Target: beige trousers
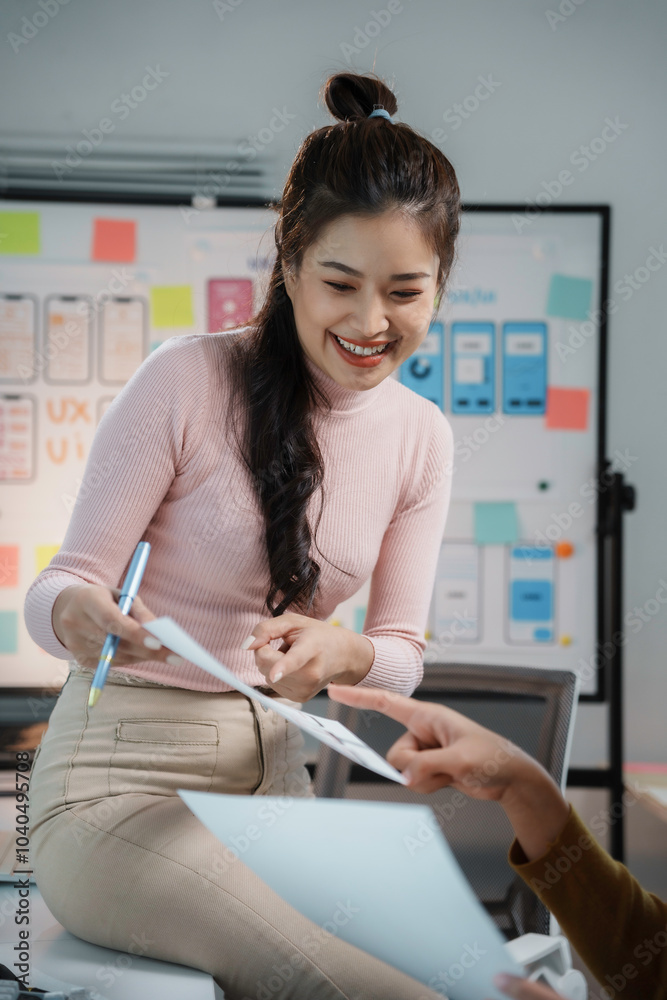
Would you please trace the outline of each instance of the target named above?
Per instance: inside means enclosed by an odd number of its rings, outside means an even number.
[[[237,692],[214,694],[180,689],[111,672],[97,706],[89,712],[87,702],[92,672],[75,665],[63,688],[35,758],[31,784],[31,857],[38,887],[55,918],[74,935],[99,945],[209,971],[230,1000],[433,1000],[438,994],[312,923],[287,904],[200,823],[177,795],[178,788],[233,794],[313,796],[304,760],[303,739],[298,727]]]

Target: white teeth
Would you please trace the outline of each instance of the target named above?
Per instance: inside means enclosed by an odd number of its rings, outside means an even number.
[[[334,335],[338,343],[345,349],[352,353],[363,356],[368,356],[384,352],[388,345],[383,345],[380,347],[372,347],[363,348],[349,343]]]

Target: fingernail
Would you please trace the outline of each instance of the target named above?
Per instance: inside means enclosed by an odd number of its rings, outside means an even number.
[[[283,673],[284,672],[280,671],[274,675],[273,679],[273,683],[277,682],[283,677]]]
[[[171,653],[166,658],[166,662],[170,665],[177,667],[184,665],[185,661],[181,656]]]
[[[494,985],[501,990],[506,990],[510,988],[512,984],[512,977],[506,974],[498,974],[493,977]]]
[[[241,649],[247,650],[252,643],[254,642],[256,637],[253,635],[249,635],[244,641],[241,645]]]
[[[150,636],[145,638],[144,639],[144,646],[150,649],[154,650],[158,650],[162,648],[162,643],[155,637]]]

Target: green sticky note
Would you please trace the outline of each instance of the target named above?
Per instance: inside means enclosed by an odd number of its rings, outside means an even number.
[[[592,290],[592,280],[567,276],[559,274],[553,274],[551,278],[546,309],[546,315],[581,320],[587,319],[591,304]]]
[[[192,289],[190,285],[181,285],[179,286],[153,286],[150,291],[151,305],[151,327],[156,328],[194,326],[194,318],[192,300]]]
[[[0,254],[15,255],[38,255],[40,251],[40,217],[38,212],[0,212]]]
[[[479,502],[474,504],[474,520],[475,542],[479,545],[495,545],[512,544],[518,541],[518,522],[516,506],[513,502]]]
[[[16,611],[0,611],[0,653],[18,653],[18,615]]]

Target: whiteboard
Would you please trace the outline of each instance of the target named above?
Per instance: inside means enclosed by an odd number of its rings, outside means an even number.
[[[456,444],[452,498],[429,615],[425,659],[567,668],[580,672],[583,693],[596,694],[596,467],[599,438],[600,327],[585,316],[599,306],[602,259],[602,217],[599,211],[541,212],[528,219],[509,211],[465,211],[455,267],[434,324],[420,349],[392,376],[436,402],[451,420]],[[0,203],[0,213],[26,213],[25,232],[15,235],[11,218],[9,251],[0,245],[0,686],[58,686],[66,675],[67,666],[34,645],[22,621],[27,588],[62,543],[97,424],[106,407],[144,357],[170,336],[223,329],[243,321],[260,306],[273,260],[272,213],[265,208],[216,208],[13,200]],[[329,620],[362,632],[370,582],[339,607]]]

